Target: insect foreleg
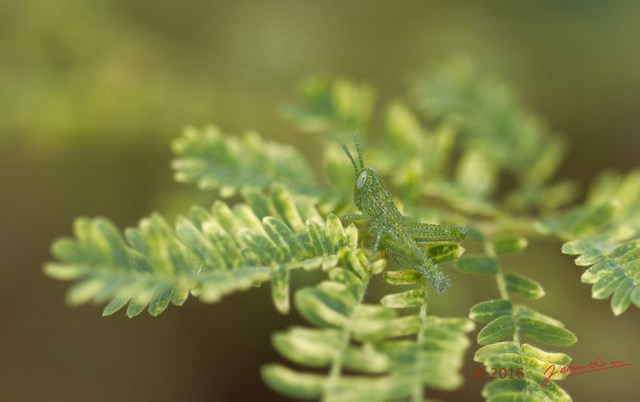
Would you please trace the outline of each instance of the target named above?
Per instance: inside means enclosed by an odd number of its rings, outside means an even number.
[[[344,224],[348,224],[354,222],[366,220],[368,219],[362,214],[347,214],[349,215],[344,215],[339,217],[340,221]]]
[[[377,234],[372,246],[371,251],[370,249],[372,258],[375,258],[375,256],[379,248],[382,237],[382,232],[377,233]]]
[[[458,242],[464,240],[467,232],[467,228],[445,225],[440,225],[416,222],[409,222],[407,226],[410,233],[416,242],[427,242],[450,241]]]
[[[418,270],[428,283],[432,285],[436,290],[439,293],[450,287],[450,282],[448,278],[429,257],[424,254],[421,249],[407,246],[390,236],[386,236],[382,238],[382,244],[395,260],[403,260],[412,262],[416,264]]]
[[[419,269],[421,273],[431,285],[435,288],[438,293],[440,293],[450,287],[450,280],[443,272],[438,269],[436,265],[432,263],[432,266],[426,266],[420,265]]]

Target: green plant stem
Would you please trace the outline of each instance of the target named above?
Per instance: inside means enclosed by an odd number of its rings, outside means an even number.
[[[500,294],[501,299],[509,301],[509,296],[506,281],[503,273],[499,263],[498,266],[498,271],[495,275],[498,289]],[[484,242],[484,248],[487,255],[497,259],[498,257],[494,250],[493,245],[490,241],[486,240]],[[519,336],[516,330],[513,336],[513,341],[519,345],[520,345]]]
[[[327,384],[328,394],[331,394],[331,392],[338,384],[339,379],[341,378],[344,354],[347,349],[348,349],[350,342],[352,330],[352,321],[349,319],[342,332],[341,346],[335,356],[333,357],[329,373]],[[369,274],[367,278],[362,284],[358,293],[358,304],[362,304],[370,278]]]
[[[426,281],[422,280],[422,289],[424,292],[424,303],[420,307],[420,312],[419,314],[422,325],[421,324],[421,329],[427,325],[427,313],[428,287]],[[412,399],[411,397],[412,402],[423,402],[423,389],[422,384],[418,383],[413,386]],[[423,339],[423,335],[424,331],[420,330],[417,335],[417,344],[420,345]]]
[[[496,276],[496,280],[501,299],[509,300],[509,296],[507,291],[506,282],[503,273],[498,263],[498,271],[495,276]],[[486,255],[497,259],[498,257],[494,250],[493,245],[489,240],[484,240],[483,244]]]

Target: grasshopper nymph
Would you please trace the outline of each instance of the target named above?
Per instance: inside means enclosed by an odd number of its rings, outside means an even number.
[[[409,263],[417,267],[426,280],[440,293],[449,287],[449,279],[424,252],[418,243],[450,241],[461,241],[465,238],[466,228],[453,226],[422,223],[413,218],[403,216],[397,209],[389,192],[375,169],[371,167],[365,167],[359,140],[354,132],[353,137],[357,152],[359,165],[355,160],[343,142],[342,147],[354,166],[356,181],[354,189],[354,202],[362,213],[341,216],[340,220],[344,223],[365,220],[369,222],[375,237],[371,250],[371,258],[375,258],[376,251],[381,248],[385,251],[398,263]]]

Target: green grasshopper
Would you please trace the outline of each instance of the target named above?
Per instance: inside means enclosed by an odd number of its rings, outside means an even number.
[[[394,203],[390,193],[385,186],[376,170],[371,167],[365,167],[359,139],[354,132],[353,137],[357,151],[359,166],[343,142],[342,148],[354,166],[356,181],[354,189],[354,202],[362,213],[345,215],[340,217],[341,222],[346,223],[368,220],[375,237],[371,250],[371,257],[374,258],[379,248],[383,249],[400,265],[407,263],[417,266],[419,271],[423,276],[438,292],[442,292],[450,286],[448,278],[426,254],[419,244],[427,242],[462,241],[465,237],[467,230],[463,227],[422,223],[411,217],[406,217],[401,214]]]

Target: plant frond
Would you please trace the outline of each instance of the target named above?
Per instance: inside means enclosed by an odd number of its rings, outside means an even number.
[[[399,101],[390,101],[384,121],[385,135],[381,143],[366,146],[369,150],[368,163],[392,179],[404,195],[403,199],[415,205],[420,195],[434,196],[445,200],[458,209],[469,213],[493,216],[505,206],[518,211],[532,209],[552,210],[570,201],[574,194],[573,184],[566,182],[548,184],[563,158],[565,146],[563,141],[550,133],[535,116],[528,112],[509,94],[500,87],[493,85],[475,86],[475,80],[469,80],[469,88],[456,86],[457,78],[447,68],[447,74],[437,73],[416,84],[417,103],[423,106],[431,101],[435,94],[448,91],[444,98],[461,98],[452,104],[464,103],[463,107],[435,107],[436,114],[426,113],[436,128],[429,130],[406,105]],[[356,130],[362,136],[367,135],[366,125],[369,121],[374,99],[373,93],[369,87],[358,85],[348,80],[313,77],[302,83],[300,104],[287,108],[287,114],[303,130],[323,133],[342,140]],[[502,172],[512,175],[517,183],[516,188],[501,201],[493,199]],[[349,174],[338,173],[329,165],[327,169],[331,183],[342,183]],[[472,98],[466,99],[459,91],[474,93]],[[388,150],[393,148],[394,158],[388,158]]]
[[[318,183],[314,178],[309,166],[301,154],[293,147],[265,140],[254,132],[250,132],[241,137],[228,135],[215,126],[208,126],[203,129],[188,127],[183,131],[182,136],[173,141],[172,148],[176,156],[172,164],[177,182],[194,183],[202,190],[210,190],[217,189],[223,198],[229,197],[239,193],[264,190],[274,182],[279,182],[286,186],[288,191],[298,196],[315,200],[316,207],[325,215],[332,213],[339,215],[351,203],[352,189],[352,175],[345,175],[344,154],[340,154],[340,159],[324,157],[332,188]]]
[[[553,374],[552,381],[548,380],[547,376],[551,377],[551,372],[567,365],[572,361],[568,355],[561,353],[549,353],[528,344],[519,345],[515,342],[499,342],[481,348],[475,353],[474,360],[483,363],[488,374],[492,375],[495,379],[484,387],[482,395],[487,401],[516,400],[521,401],[546,401],[563,402],[572,400],[568,394],[554,382],[567,376],[569,372]],[[502,373],[498,369],[505,369],[505,374],[501,377]]]
[[[172,164],[176,181],[197,184],[200,189],[219,189],[222,197],[229,197],[244,189],[265,189],[274,181],[282,182],[292,189],[297,188],[301,191],[310,191],[316,186],[311,170],[302,156],[295,148],[262,139],[256,132],[250,132],[241,137],[237,137],[223,134],[217,126],[208,126],[201,130],[194,127],[187,127],[179,138],[172,143],[172,149],[176,156]]]
[[[370,150],[370,163],[383,174],[387,175],[404,195],[402,199],[412,207],[416,208],[420,196],[424,195],[442,199],[457,209],[470,213],[490,216],[496,213],[496,201],[491,199],[497,183],[499,171],[493,162],[480,153],[472,149],[463,152],[460,157],[456,157],[456,147],[460,147],[460,138],[457,127],[449,123],[441,124],[432,130],[423,125],[415,114],[401,101],[393,101],[386,110],[383,142],[367,146]],[[395,158],[388,158],[389,149],[393,149]]]
[[[281,314],[291,311],[290,284],[292,269],[323,270],[326,275],[319,283],[295,291],[292,304],[310,326],[295,326],[272,336],[274,348],[292,365],[267,364],[261,374],[271,388],[290,397],[336,401],[424,400],[426,389],[455,390],[465,381],[461,371],[474,322],[481,323],[474,360],[483,364],[487,372],[503,369],[509,374],[485,385],[482,394],[488,401],[571,401],[570,396],[555,383],[567,374],[558,372],[572,361],[568,354],[543,351],[538,344],[562,348],[575,344],[577,337],[561,321],[512,300],[513,295],[535,301],[546,295],[541,283],[519,272],[504,270],[502,256],[524,250],[529,242],[518,234],[536,231],[563,239],[562,252],[577,256],[575,263],[586,268],[581,282],[592,284],[593,299],[609,299],[615,316],[640,303],[640,169],[625,175],[606,173],[592,185],[585,204],[560,214],[556,211],[576,196],[573,182],[553,179],[564,157],[566,144],[502,84],[479,79],[468,63],[457,61],[417,81],[412,89],[413,103],[393,100],[384,107],[381,122],[372,122],[375,96],[373,88],[344,79],[311,78],[302,84],[300,102],[284,111],[303,131],[324,134],[331,139],[321,154],[326,177],[315,177],[302,154],[292,147],[269,141],[254,132],[232,137],[214,126],[186,129],[173,143],[175,180],[218,192],[223,199],[236,195],[244,201],[234,205],[217,200],[210,208],[194,207],[172,225],[157,213],[122,231],[105,218],[78,218],[74,224],[74,237],[56,240],[51,247],[55,261],[44,266],[44,272],[55,279],[73,281],[67,295],[68,304],[104,303],[103,316],[125,309],[130,318],[147,310],[153,317],[193,296],[208,304],[270,280],[271,300]],[[422,251],[435,264],[450,263],[461,273],[493,276],[500,297],[471,306],[468,318],[446,318],[427,314],[428,282],[417,269],[387,270],[384,255],[399,257],[396,265],[409,264]],[[355,160],[374,168],[395,187],[391,193],[399,199],[383,198],[386,210],[394,204],[402,216],[378,225],[365,210],[356,211],[353,199]],[[399,290],[384,293],[378,303],[364,303],[371,279],[377,275]],[[348,158],[339,145],[355,132],[368,143]],[[380,229],[389,230],[402,223],[408,235],[388,240]],[[371,254],[358,241],[375,238]],[[442,209],[423,203],[432,197],[442,201]],[[435,240],[463,241],[473,252],[466,254],[462,245]],[[383,127],[380,138],[370,133],[369,127]],[[366,195],[371,204],[380,200],[379,193]],[[409,251],[399,240],[415,239]],[[550,218],[535,222],[535,213]],[[365,221],[363,227],[342,224]],[[395,256],[391,246],[404,251]]]
[[[575,195],[575,187],[569,182],[548,183],[563,161],[567,149],[565,141],[546,127],[542,120],[524,107],[505,85],[480,79],[469,62],[463,59],[454,59],[434,73],[417,80],[412,90],[414,102],[425,117],[431,122],[451,122],[454,126],[464,152],[471,153],[470,158],[475,159],[479,157],[481,162],[470,160],[470,166],[487,166],[481,170],[465,170],[464,165],[460,166],[463,181],[472,187],[480,185],[484,191],[492,190],[495,185],[495,180],[490,174],[479,181],[472,180],[475,176],[501,170],[512,176],[519,185],[505,198],[505,205],[518,211],[536,207],[545,210],[553,210],[569,202]]]
[[[384,269],[384,259],[371,265],[360,249],[343,253],[339,264],[328,272],[331,280],[323,282],[315,288],[305,288],[296,293],[295,302],[297,311],[318,329],[294,327],[273,337],[273,344],[282,355],[294,363],[311,368],[328,370],[325,374],[302,372],[279,364],[271,364],[263,367],[263,378],[272,388],[290,397],[315,398],[332,401],[370,400],[375,401],[395,400],[412,396],[421,398],[425,386],[443,390],[457,389],[463,381],[460,371],[464,353],[470,342],[465,334],[474,329],[474,324],[466,318],[450,318],[426,317],[426,283],[417,271],[385,272],[385,278],[395,278],[395,283],[418,284],[419,288],[385,296],[379,305],[363,304],[362,299],[370,276]],[[420,311],[400,316],[396,310],[406,308],[419,308]],[[451,251],[441,254],[451,258]]]
[[[365,84],[359,85],[347,79],[330,79],[319,76],[314,76],[303,81],[300,86],[299,93],[302,99],[299,103],[286,107],[284,111],[285,115],[294,121],[302,131],[313,132],[327,132],[337,137],[341,137],[356,132],[363,137],[367,135],[367,129],[373,109],[375,97],[375,92],[371,86]]]
[[[432,74],[418,80],[413,88],[413,98],[424,114],[431,119],[455,119],[460,134],[470,149],[478,149],[500,167],[513,173],[516,179],[530,183],[542,183],[548,180],[558,168],[566,150],[565,142],[550,132],[540,119],[524,107],[505,84],[481,79],[467,60],[454,59]]]
[[[484,364],[487,372],[496,380],[485,384],[482,395],[489,401],[513,400],[534,401],[571,401],[570,396],[553,382],[565,376],[542,374],[546,371],[553,372],[557,364],[559,370],[571,361],[568,355],[543,351],[521,341],[525,338],[544,344],[563,347],[569,346],[577,342],[577,337],[570,331],[565,328],[562,322],[539,312],[529,307],[510,301],[510,296],[515,294],[531,299],[539,299],[545,295],[544,288],[536,281],[518,272],[503,272],[500,261],[500,256],[521,251],[527,246],[527,239],[517,236],[509,235],[490,238],[473,226],[470,230],[473,238],[483,243],[485,253],[466,254],[454,261],[455,268],[464,273],[494,276],[502,298],[478,303],[470,309],[469,318],[485,325],[477,334],[477,343],[484,346],[476,352],[475,360]]]
[[[582,275],[581,282],[592,285],[592,299],[601,300],[611,297],[611,309],[616,316],[625,312],[633,302],[640,309],[640,191],[640,171],[636,170],[624,176],[611,173],[606,173],[599,177],[590,189],[586,204],[575,208],[562,215],[540,222],[539,227],[544,232],[554,234],[568,241],[563,244],[562,253],[578,256],[575,261],[577,266],[590,267]]]
[[[509,337],[515,337],[519,338],[523,336],[542,343],[557,346],[569,346],[576,342],[577,338],[572,332],[568,331],[560,321],[551,318],[525,306],[519,305],[503,299],[498,299],[480,303],[472,307],[470,311],[470,318],[478,322],[489,322],[478,334],[478,344],[485,345],[495,343]]]
[[[210,210],[194,207],[188,217],[179,217],[173,230],[158,213],[142,221],[138,227],[126,229],[124,238],[111,222],[103,218],[90,219],[78,218],[74,226],[75,239],[59,239],[52,245],[52,252],[58,261],[45,266],[45,273],[57,279],[77,281],[67,294],[68,302],[75,305],[89,302],[99,303],[108,302],[103,314],[109,316],[128,304],[127,315],[131,317],[139,314],[146,308],[154,316],[164,311],[169,304],[183,305],[190,293],[205,302],[214,302],[226,295],[271,279],[274,304],[283,314],[289,310],[289,271],[296,268],[315,269],[335,266],[340,249],[354,249],[357,245],[357,233],[354,228],[344,230],[338,218],[332,214],[324,221],[310,203],[298,202],[280,185],[274,185],[268,197],[256,192],[249,192],[244,196],[248,204],[239,204],[232,209],[222,202],[216,201]]]

